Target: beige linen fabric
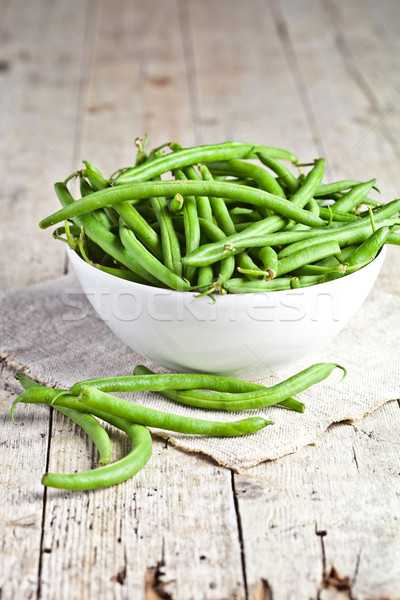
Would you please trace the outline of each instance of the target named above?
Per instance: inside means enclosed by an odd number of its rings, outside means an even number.
[[[206,411],[179,405],[153,393],[142,392],[135,394],[135,401],[156,409],[211,420],[234,420],[258,414],[276,423],[255,434],[238,438],[218,438],[185,435],[152,429],[154,434],[163,437],[184,451],[204,453],[223,465],[239,472],[266,460],[277,459],[311,443],[334,422],[360,419],[386,402],[400,397],[400,353],[398,340],[400,317],[400,284],[392,279],[387,266],[371,295],[348,327],[326,347],[300,364],[288,368],[279,378],[279,381],[316,362],[335,362],[345,365],[349,375],[341,382],[342,371],[336,369],[329,378],[297,396],[307,406],[304,414],[295,413],[278,407],[242,412]],[[139,356],[120,342],[95,314],[71,274],[55,280],[5,294],[0,301],[0,356],[8,364],[33,376],[42,383],[67,388],[78,380],[93,377],[130,374],[135,364],[142,363],[159,372],[165,370]],[[278,381],[277,377],[268,376],[263,379],[257,379],[257,383],[271,385]]]

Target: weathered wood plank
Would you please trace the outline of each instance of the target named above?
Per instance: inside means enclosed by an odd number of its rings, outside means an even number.
[[[16,0],[5,6],[1,26],[2,48],[0,78],[2,89],[0,104],[0,144],[3,160],[1,165],[2,189],[0,197],[0,286],[2,290],[10,286],[22,286],[63,273],[64,249],[56,244],[49,234],[39,231],[38,220],[58,204],[53,197],[53,182],[62,177],[71,165],[74,141],[80,65],[84,28],[77,2],[60,2],[28,4]],[[13,427],[9,415],[11,401],[22,388],[13,380],[11,369],[5,368],[1,375],[2,390],[1,397],[2,442],[1,499],[0,517],[2,560],[0,571],[0,594],[3,599],[36,598],[39,572],[44,489],[39,481],[46,468],[49,422],[48,413],[40,407],[17,407],[17,424]],[[60,33],[60,23],[68,23],[69,44]]]
[[[1,540],[0,593],[2,598],[8,600],[19,598],[36,598],[38,573],[40,561],[40,544],[42,528],[42,508],[44,491],[39,479],[46,469],[48,437],[48,415],[42,407],[18,406],[15,412],[16,425],[11,424],[10,409],[13,400],[21,388],[13,377],[13,370],[0,363],[1,388],[0,395],[0,407],[2,439],[1,446],[1,455],[2,467],[0,473],[1,486],[0,521]]]
[[[88,70],[84,94],[82,136],[77,157],[77,168],[82,158],[88,158],[109,174],[115,169],[134,163],[136,152],[134,141],[136,137],[148,133],[150,147],[169,141],[178,141],[184,145],[194,144],[193,124],[179,22],[177,2],[169,0],[162,3],[152,0],[145,3],[120,0],[115,3],[102,2],[96,25],[97,29],[93,62]]]
[[[42,598],[84,598],[153,599],[165,597],[208,600],[226,598],[243,599],[244,595],[235,509],[233,502],[229,472],[193,455],[184,454],[161,441],[154,440],[153,456],[145,468],[133,479],[116,487],[79,494],[52,490],[48,491],[43,549],[41,590]],[[57,426],[57,434],[52,440],[52,457],[50,469],[64,471],[71,467],[71,457],[65,453],[66,441],[71,439],[69,432],[60,421]],[[81,456],[74,468],[91,465],[86,456]],[[73,454],[79,453],[74,441]]]
[[[390,199],[397,194],[400,185],[396,154],[383,129],[384,120],[377,116],[371,108],[370,100],[364,89],[349,71],[343,56],[339,51],[337,43],[338,29],[334,18],[324,8],[324,4],[313,0],[285,0],[281,2],[273,2],[277,22],[285,33],[284,40],[291,45],[295,54],[309,105],[317,119],[323,147],[328,161],[328,177],[366,179],[376,176],[384,198]],[[364,54],[364,63],[360,68],[367,78],[365,65],[367,61]],[[387,89],[392,87],[389,81]]]
[[[399,6],[397,0],[385,0],[384,4],[377,3],[372,0],[363,0],[363,7],[369,12],[371,21],[377,34],[382,41],[382,44],[389,49],[391,49],[395,56],[399,54],[400,50],[400,41],[398,33],[400,26],[400,15]]]
[[[82,2],[60,2],[27,4],[19,1],[11,3],[2,37],[2,58],[5,66],[0,73],[3,88],[0,104],[0,125],[1,131],[0,148],[3,159],[0,169],[2,184],[0,199],[0,220],[2,224],[0,239],[0,287],[29,284],[61,274],[63,270],[64,248],[56,244],[49,233],[39,230],[38,223],[41,218],[56,208],[58,203],[53,192],[53,182],[65,177],[71,167],[79,89],[80,65],[85,20],[81,19]],[[60,24],[68,24],[68,44],[60,31]]]
[[[332,428],[316,447],[308,447],[293,456],[274,463],[268,463],[243,475],[235,476],[244,541],[249,598],[338,598],[362,598],[399,597],[400,585],[397,566],[400,558],[400,550],[396,527],[398,480],[387,481],[387,474],[398,459],[399,444],[374,446],[358,436],[356,428],[339,426]],[[318,6],[308,3],[281,2],[281,7],[274,3],[274,14],[284,42],[290,42],[300,73],[299,78],[311,84],[303,89],[321,132],[322,146],[345,153],[347,149],[327,126],[330,116],[324,113],[322,105],[335,112],[335,118],[353,129],[352,112],[362,100],[362,94],[354,89],[354,101],[346,92],[351,82],[340,54],[330,42],[330,31]],[[394,438],[399,425],[399,411],[395,402],[362,421],[369,424],[377,439],[386,429],[385,420],[390,418]],[[366,173],[371,173],[371,163],[382,169],[387,190],[391,174],[376,151],[357,160]],[[335,99],[338,105],[336,110],[326,74],[333,72],[338,87]],[[386,134],[377,128],[372,135],[380,150]],[[364,456],[365,472],[362,477],[355,461]],[[339,163],[334,176],[344,177],[346,172]],[[371,464],[383,477],[371,478]],[[380,558],[382,538],[386,542],[387,552]],[[392,269],[386,268],[383,276],[393,276]],[[327,60],[336,68],[326,69]],[[339,580],[335,582],[335,567]],[[343,135],[344,142],[350,138]]]
[[[400,424],[398,403],[393,401],[358,423],[331,427],[315,446],[306,447],[294,455],[261,465],[235,477],[244,541],[249,598],[295,598],[299,600],[318,597],[322,600],[331,597],[341,597],[334,588],[333,577],[328,586],[328,577],[333,568],[344,581],[347,577],[354,598],[361,600],[389,597],[400,598],[400,573],[398,567],[400,556],[400,539],[398,533],[399,489],[399,474],[394,465],[399,463],[400,446],[399,442]]]
[[[185,6],[185,21],[192,31],[193,63],[189,67],[195,72],[197,84],[199,129],[203,141],[245,140],[288,148],[308,159],[316,154],[317,150],[304,108],[293,77],[288,57],[279,40],[276,24],[271,14],[269,4],[261,0],[254,0],[250,3],[236,1],[226,2],[211,0],[205,4],[193,1],[181,3]]]

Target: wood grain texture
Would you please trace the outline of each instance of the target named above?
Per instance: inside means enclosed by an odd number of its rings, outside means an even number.
[[[53,191],[53,183],[71,171],[78,105],[80,68],[86,22],[79,11],[85,12],[85,3],[75,1],[66,3],[59,0],[50,4],[43,2],[32,5],[21,1],[13,2],[6,13],[6,22],[2,24],[2,58],[4,67],[0,72],[2,91],[0,98],[0,150],[3,160],[0,169],[2,185],[0,196],[0,220],[2,224],[0,236],[0,286],[8,287],[32,283],[62,274],[64,249],[55,244],[51,236],[38,228],[38,221],[58,204]],[[68,24],[68,34],[60,35],[60,24]]]
[[[398,121],[398,111],[393,109],[386,114],[384,108],[378,113],[371,105],[371,97],[368,91],[372,86],[369,54],[363,53],[362,47],[357,53],[360,61],[356,64],[348,49],[356,43],[352,34],[353,29],[347,25],[348,31],[341,30],[337,14],[342,3],[321,3],[311,0],[285,0],[280,2],[274,0],[272,4],[282,32],[282,41],[292,48],[303,84],[304,94],[314,119],[318,122],[318,129],[324,154],[327,159],[327,174],[329,178],[346,178],[350,176],[363,180],[371,179],[371,165],[373,165],[373,173],[379,181],[385,198],[389,200],[396,196],[399,185],[399,172],[397,166],[397,153],[387,135],[388,120],[394,118]],[[386,90],[394,85],[390,82],[397,80],[397,75],[393,69],[385,72],[387,76]],[[380,45],[382,54],[387,55],[382,40],[375,35],[371,41]],[[385,104],[386,111],[397,104],[398,92],[392,93],[393,102]],[[350,4],[358,7],[358,20],[364,12],[363,4],[353,0]],[[362,39],[367,39],[370,45],[370,36]],[[372,25],[370,31],[372,38]]]
[[[193,55],[190,67],[196,77],[197,117],[201,141],[219,141],[227,139],[244,140],[251,133],[255,142],[285,147],[306,157],[315,156],[317,149],[297,87],[285,48],[281,43],[270,4],[261,0],[252,1],[251,6],[239,0],[231,2],[209,1],[206,11],[201,3],[193,1],[183,2],[186,26],[191,33]]]
[[[242,138],[290,148],[306,159],[322,154],[328,157],[327,179],[376,176],[386,200],[400,190],[398,151],[399,112],[398,31],[400,12],[397,2],[289,0],[180,0],[53,2],[3,2],[0,113],[3,188],[0,197],[1,241],[0,278],[3,288],[29,284],[63,272],[63,249],[33,224],[56,207],[51,185],[88,158],[107,173],[134,160],[134,137],[148,133],[152,145],[171,139],[186,145]],[[58,414],[51,420],[46,407],[18,406],[16,427],[9,422],[9,406],[18,388],[11,367],[4,367],[1,378],[2,459],[0,516],[2,559],[0,570],[1,600],[50,599],[239,600],[365,600],[400,599],[399,472],[400,406],[394,401],[357,423],[334,425],[315,445],[237,476],[196,455],[185,454],[155,439],[153,456],[148,466],[132,480],[114,488],[79,494],[42,489],[40,478],[45,469],[69,471],[95,466],[96,452],[79,430]],[[383,277],[399,279],[398,248],[390,248]],[[128,450],[123,437],[112,435],[116,456]]]
[[[247,565],[250,598],[256,597],[262,581],[267,582],[273,597],[308,598],[328,598],[335,586],[328,576],[335,570],[339,579],[348,580],[347,597],[361,599],[386,597],[398,598],[400,594],[400,578],[397,566],[391,558],[400,554],[400,539],[398,533],[399,490],[400,480],[398,470],[392,466],[399,462],[400,446],[398,442],[399,405],[395,400],[358,423],[332,426],[327,434],[315,445],[303,449],[291,457],[265,464],[241,476],[236,476],[239,504],[244,534],[244,545],[247,558],[247,546],[252,548],[252,560]],[[286,596],[281,594],[282,579],[287,582]]]
[[[1,435],[1,489],[0,513],[1,549],[0,586],[2,598],[35,598],[37,593],[39,568],[41,556],[42,516],[45,491],[39,480],[46,469],[48,438],[48,413],[40,407],[17,407],[15,413],[16,425],[12,424],[10,417],[11,403],[20,387],[13,377],[13,370],[1,363],[0,368],[2,388],[0,393]]]

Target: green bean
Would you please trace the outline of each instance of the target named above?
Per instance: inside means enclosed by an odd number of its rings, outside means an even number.
[[[127,420],[118,417],[94,407],[92,412],[105,421],[126,432],[132,444],[132,449],[130,453],[120,460],[97,469],[78,473],[68,474],[46,473],[41,480],[44,485],[63,489],[84,490],[101,488],[117,484],[128,479],[137,473],[149,460],[152,450],[152,440],[147,428],[137,424],[133,424]],[[63,408],[76,411],[85,414],[82,410],[82,405],[75,396],[65,395],[60,396],[60,391],[41,387],[27,390],[20,395],[13,404],[13,410],[18,402],[31,403],[46,403],[54,406],[54,397],[59,398]],[[60,406],[56,405],[59,411]]]
[[[392,230],[389,226],[383,226],[374,232],[347,258],[346,262],[349,268],[350,267],[373,260],[378,252],[386,242]],[[398,224],[397,228],[400,228]]]
[[[163,264],[144,247],[135,236],[134,232],[123,224],[121,222],[120,229],[120,235],[121,241],[130,256],[135,256],[136,260],[140,263],[142,267],[167,286],[175,290],[183,291],[190,289],[190,285]]]
[[[187,254],[199,247],[200,241],[200,228],[198,216],[196,198],[193,196],[185,196],[185,201],[183,207],[183,214],[186,248],[186,252]],[[191,282],[196,271],[196,267],[185,266],[183,271],[186,278]],[[180,180],[187,181],[186,175],[179,168],[174,172],[177,179]]]
[[[76,201],[39,222],[40,228],[46,228],[60,222],[115,203],[121,201],[130,201],[147,197],[172,196],[179,192],[183,195],[203,195],[234,199],[247,204],[269,208],[281,215],[304,224],[317,227],[325,226],[325,221],[287,200],[280,198],[262,190],[257,190],[244,186],[236,186],[228,183],[200,181],[172,181],[150,182],[145,182],[105,189]]]
[[[128,227],[129,226],[135,234],[158,258],[162,258],[162,251],[160,239],[156,232],[151,227],[148,223],[136,209],[127,202],[121,202],[113,205],[114,209]]]
[[[374,210],[373,211],[374,222],[379,222],[383,220],[391,217],[400,211],[400,199],[396,199]],[[366,217],[360,217],[366,220],[369,220],[369,212],[366,211]]]
[[[311,198],[307,204],[306,207],[306,209],[310,211],[310,213],[315,215],[320,216],[320,209],[319,205],[314,198]],[[306,226],[300,226],[303,228]]]
[[[163,390],[159,392],[162,395],[167,398],[185,405],[193,406],[197,406],[197,401],[202,400],[207,401],[208,398],[211,402],[215,402],[214,392],[200,392],[195,390],[183,391],[169,389],[171,390]],[[304,404],[292,398],[289,398],[278,403],[277,405],[298,412],[304,412],[305,408]],[[153,374],[152,371],[143,365],[137,365],[132,373],[135,375],[142,375]],[[250,391],[265,390],[266,388],[262,386],[248,382],[246,391]],[[206,402],[204,402],[201,407],[203,408],[207,408]],[[233,410],[228,403],[229,408],[225,408],[222,410]],[[241,394],[236,394],[238,401]],[[234,396],[231,393],[229,397]]]
[[[296,276],[291,279],[290,284],[291,289],[299,289],[301,288],[301,284],[299,278]]]
[[[240,207],[236,207],[229,211],[231,218],[235,226],[236,231],[237,229],[237,225],[246,222],[250,224],[257,222],[261,219],[261,217],[258,211],[246,208]]]
[[[392,232],[389,236],[387,242],[388,240],[388,243],[396,245],[400,245],[400,234]]]
[[[184,202],[184,198],[178,192],[171,201],[169,207],[172,213],[178,213],[182,211],[183,206]]]
[[[278,259],[278,266],[277,275],[278,277],[305,265],[335,254],[340,253],[340,245],[335,241],[328,241],[305,248],[286,257]]]
[[[99,209],[98,211],[94,211],[93,214],[103,227],[110,229],[110,222],[107,215],[103,209]],[[85,197],[91,194],[95,191],[90,185],[85,178],[81,176],[80,179],[80,192],[82,197]]]
[[[313,198],[313,196],[321,181],[325,170],[325,159],[317,159],[312,170],[307,175],[301,187],[295,192],[291,198],[293,204],[302,208],[308,204]]]
[[[87,236],[101,248],[105,252],[130,270],[133,274],[137,283],[159,285],[159,281],[147,272],[141,265],[136,258],[128,254],[128,253],[118,238],[110,231],[104,227],[91,215],[87,214],[72,218],[80,228],[83,227]],[[74,200],[65,184],[60,182],[55,184],[55,190],[60,201],[63,206],[68,207],[74,204]]]
[[[254,224],[254,221],[244,222],[237,222],[234,218],[235,228],[238,233],[243,232]]]
[[[139,472],[145,465],[151,457],[152,449],[152,441],[151,436],[147,428],[138,424],[133,424],[126,420],[97,410],[98,415],[106,421],[125,432],[128,436],[132,445],[131,451],[123,458],[113,463],[98,469],[69,474],[46,473],[42,478],[42,485],[64,489],[79,490],[83,490],[96,489],[118,484],[129,479]]]
[[[203,218],[207,220],[213,221],[213,217],[211,205],[210,200],[207,196],[198,196],[196,197],[198,213],[199,217]],[[198,174],[195,168],[191,166],[184,169],[185,174],[186,174],[188,179],[193,180],[201,181],[202,177]]]
[[[262,152],[257,152],[258,157],[262,163],[273,171],[289,190],[292,194],[296,192],[299,187],[299,183],[294,175],[279,161],[267,155]]]
[[[63,407],[53,403],[53,408],[65,415],[73,421],[86,433],[96,446],[100,456],[99,461],[99,466],[104,466],[110,462],[111,458],[111,442],[107,432],[92,415],[84,413],[71,407]],[[24,373],[15,373],[14,378],[19,380],[24,390],[35,389],[48,390],[45,387],[31,380]]]
[[[210,201],[213,214],[216,220],[225,236],[236,235],[236,229],[228,209],[223,199],[215,197],[210,197]],[[231,277],[234,267],[234,261],[232,262],[224,262],[219,275],[218,283],[219,285]],[[240,252],[236,259],[239,266],[244,269],[251,270],[256,267],[256,266],[246,252]],[[200,170],[204,180],[207,181],[213,181],[213,177],[207,166],[201,164]]]
[[[199,218],[199,222],[201,229],[205,236],[214,241],[225,239],[225,235],[223,231],[216,225],[215,225],[208,220]],[[223,283],[231,277],[234,271],[235,265],[235,260],[233,255],[231,255],[221,261],[220,265],[220,269],[218,277],[217,284],[219,286],[223,285]]]
[[[228,256],[237,254],[246,248],[269,246],[278,246],[304,240],[308,240],[311,236],[309,231],[279,231],[281,232],[255,236],[249,234],[245,237],[233,236],[229,236],[219,242],[205,244],[189,255],[182,258],[182,263],[197,266],[205,266],[216,262]],[[250,228],[246,230],[249,232]]]
[[[170,214],[167,201],[165,197],[158,197],[149,199],[158,223],[160,227],[160,231],[163,257],[164,263],[167,268],[176,273],[176,275],[181,276],[182,270],[180,244]]]
[[[345,264],[338,264],[335,266],[327,267],[316,265],[307,265],[295,270],[296,276],[305,276],[320,275],[322,276],[326,274],[336,274],[339,276],[352,273],[367,265],[371,261],[364,261],[350,267],[349,265]],[[325,278],[321,278],[321,282],[323,282]]]
[[[335,204],[335,210],[343,212],[348,212],[355,209],[362,201],[367,195],[376,182],[376,179],[369,180],[370,181],[356,185],[339,200]]]
[[[281,149],[242,143],[231,142],[221,144],[200,146],[178,150],[139,167],[132,168],[127,170],[114,180],[113,184],[118,185],[147,180],[171,170],[188,166],[202,162],[208,162],[218,160],[225,160],[233,158],[257,158],[257,152],[261,151],[270,156],[276,158],[282,158],[293,162],[297,162],[297,157],[291,153]]]
[[[203,292],[209,290],[213,283],[214,277],[214,272],[212,266],[207,266],[205,267],[200,267],[198,270],[198,288],[200,292]]]
[[[91,263],[93,267],[97,268],[101,271],[113,276],[130,281],[137,283],[137,278],[135,274],[131,271],[127,269],[116,268],[112,267],[107,267],[97,263]]]
[[[266,279],[267,280],[273,278],[270,272],[266,270],[264,271],[258,268],[254,269],[245,269],[239,266],[237,269],[240,273],[249,276],[250,279],[255,278],[262,277]]]
[[[86,166],[86,168],[82,170],[81,174],[88,179],[91,186],[95,191],[98,191],[107,188],[109,185],[107,181],[104,178],[101,172],[93,165],[88,161],[82,161]]]
[[[240,392],[247,391],[248,386],[248,382],[237,379],[212,375],[183,373],[184,374],[164,374],[166,373],[144,376],[125,376],[101,378],[84,380],[76,383],[70,388],[69,393],[78,395],[84,386],[96,387],[98,389],[105,392],[125,392],[148,391],[161,391],[167,389],[190,389],[199,388],[224,392]]]
[[[293,253],[313,245],[319,244],[323,242],[333,241],[337,241],[339,245],[358,243],[363,242],[371,233],[371,224],[365,221],[356,225],[346,226],[335,228],[326,232],[324,236],[318,236],[318,232],[314,231],[309,232],[309,238],[297,241],[288,245],[278,253],[278,258],[283,258],[289,256]],[[375,224],[378,229],[383,226],[396,224],[396,220],[387,219]]]
[[[223,393],[215,392],[211,394],[207,392],[198,392],[191,390],[193,397],[197,394],[197,403],[191,405],[203,408],[208,408],[218,410],[244,410],[262,408],[285,400],[307,389],[311,386],[325,379],[332,373],[335,368],[340,368],[343,372],[343,378],[346,374],[346,370],[342,366],[335,363],[316,363],[291,377],[273,386],[253,391],[246,391],[239,394],[231,393]],[[208,399],[211,395],[212,399]]]
[[[242,278],[233,278],[225,282],[224,287],[227,291],[236,294],[265,292],[290,290],[292,277],[279,277],[279,278],[264,280],[266,279],[260,279],[249,281]],[[301,287],[305,287],[315,285],[323,281],[323,276],[319,275],[311,275],[311,276],[299,278],[300,280]]]
[[[340,264],[344,264],[352,252],[357,248],[358,244],[354,244],[343,247],[341,250],[341,252],[335,255],[321,260],[315,263],[318,266],[335,266],[339,263]]]
[[[331,218],[336,221],[343,222],[348,222],[355,221],[359,220],[359,217],[351,213],[347,213],[338,211],[331,208],[330,209],[320,206],[319,209],[319,216],[324,219],[329,220],[331,216]]]
[[[231,422],[216,422],[166,413],[144,407],[108,394],[94,387],[84,386],[78,400],[83,408],[90,411],[94,408],[109,412],[133,422],[152,427],[189,434],[209,435],[219,437],[229,437],[246,435],[257,431],[274,422],[258,417],[253,417]]]
[[[270,246],[264,246],[259,249],[258,254],[259,258],[263,264],[265,270],[270,273],[270,278],[275,278],[278,268],[278,259],[277,254],[274,249]]]
[[[220,228],[226,236],[235,234],[236,230],[228,209],[223,199],[218,197],[210,197],[209,200],[213,216]],[[204,181],[213,182],[214,178],[206,165],[200,165],[199,168]]]
[[[361,182],[354,180],[342,180],[340,181],[334,182],[327,184],[320,184],[315,192],[314,196],[317,197],[331,196],[332,194],[353,188],[361,183]]]
[[[149,158],[146,151],[146,147],[148,143],[148,134],[145,134],[144,140],[138,137],[135,140],[135,144],[137,148],[137,153],[136,157],[135,166],[138,166],[143,163],[147,161]]]
[[[211,172],[217,175],[224,174],[242,177],[242,176],[253,179],[258,185],[262,189],[281,198],[286,198],[285,193],[275,178],[267,171],[261,167],[253,164],[244,162],[236,159],[231,160],[211,163],[207,165]]]

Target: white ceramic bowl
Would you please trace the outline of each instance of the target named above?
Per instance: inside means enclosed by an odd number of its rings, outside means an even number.
[[[143,356],[173,370],[232,374],[247,376],[276,372],[281,368],[302,358],[325,345],[346,325],[367,297],[382,267],[386,253],[385,247],[373,262],[355,273],[333,281],[301,289],[265,293],[233,294],[215,297],[215,304],[208,296],[196,298],[192,292],[179,292],[133,283],[105,273],[85,263],[75,252],[68,248],[68,256],[76,276],[85,294],[97,313],[114,333],[131,348]]]

